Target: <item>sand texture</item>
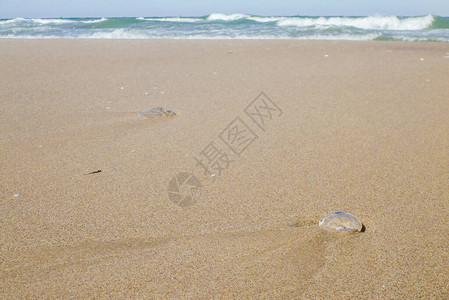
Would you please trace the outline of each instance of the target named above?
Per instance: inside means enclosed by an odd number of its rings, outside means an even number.
[[[449,298],[449,64],[447,43],[424,43],[269,40],[0,40],[0,299],[72,298],[249,299]],[[356,215],[366,228],[363,233],[343,235],[318,228],[319,218],[339,210]],[[172,177],[183,172],[196,176],[202,188],[194,190],[183,184],[180,195],[201,191],[183,206],[170,201],[167,190]],[[144,118],[139,113],[158,107],[176,112],[176,116]],[[198,161],[209,163],[208,158],[225,165],[225,169],[206,172]],[[253,106],[263,91],[267,106]],[[245,138],[230,133],[245,127]],[[260,115],[251,114],[251,109],[259,109]]]

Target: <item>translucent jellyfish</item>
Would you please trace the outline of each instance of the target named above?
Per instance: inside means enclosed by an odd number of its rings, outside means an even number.
[[[361,232],[363,227],[363,226],[359,219],[355,216],[349,213],[343,212],[335,212],[328,214],[319,220],[319,226],[323,228],[328,229],[344,232]]]
[[[160,107],[157,107],[150,110],[144,111],[139,113],[139,115],[145,117],[150,118],[161,117],[165,117],[174,116],[177,114],[171,110],[168,110],[164,108]]]

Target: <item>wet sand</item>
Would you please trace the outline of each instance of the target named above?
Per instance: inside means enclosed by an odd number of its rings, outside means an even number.
[[[449,44],[442,43],[308,41],[89,40],[0,40],[0,283],[1,299],[34,298],[359,298],[449,298],[449,117]],[[174,175],[184,172],[194,175],[201,184],[201,196],[184,208],[171,202],[167,190]],[[319,229],[317,220],[332,211],[344,211],[357,215],[366,228],[364,233],[344,235]],[[137,113],[157,107],[173,110],[177,116],[146,118]],[[263,91],[266,107],[258,105],[259,115],[249,113]],[[216,167],[219,162],[224,169],[206,172],[197,160]],[[231,134],[245,129],[246,138]],[[183,185],[181,196],[192,192]]]

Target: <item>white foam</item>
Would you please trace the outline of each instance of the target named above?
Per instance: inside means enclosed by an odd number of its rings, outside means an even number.
[[[427,28],[432,25],[434,19],[433,14],[421,17],[412,17],[401,19],[395,16],[374,16],[354,18],[340,17],[330,17],[308,18],[302,18],[296,17],[284,18],[278,21],[277,25],[282,26],[288,26],[307,27],[311,26],[324,27],[342,27],[347,26],[365,29],[401,30],[421,30]]]
[[[0,21],[0,25],[3,24],[10,24],[17,23],[30,22],[45,25],[49,24],[53,24],[58,25],[58,24],[77,23],[96,23],[106,21],[109,19],[103,17],[103,18],[99,19],[89,20],[82,20],[60,19],[49,19],[33,18],[29,19],[23,18],[16,18],[8,20]]]
[[[279,21],[285,18],[283,17],[268,17],[252,16],[248,16],[247,19],[263,23],[270,22],[274,22]]]
[[[163,35],[157,36],[135,31],[126,31],[122,29],[117,29],[110,32],[98,32],[91,34],[87,34],[76,36],[63,36],[65,37],[50,35],[23,35],[19,36],[11,34],[2,36],[0,38],[34,39],[50,39],[61,38],[74,39],[78,38],[95,39],[177,39],[200,40],[228,40],[232,39],[239,40],[250,40],[254,39],[265,40],[284,40],[288,39],[299,40],[373,40],[380,36],[380,34],[350,35],[352,34],[328,35],[313,35],[296,37],[273,35],[239,35],[235,36],[221,35],[212,35],[214,36],[200,34],[194,35],[185,35],[181,36],[177,35]]]
[[[155,38],[151,36],[139,31],[133,30],[127,30],[120,28],[112,31],[104,32],[97,32],[90,34],[86,34],[78,36],[77,38],[99,39],[142,39]]]
[[[54,35],[36,34],[30,35],[32,34],[25,34],[21,35],[13,34],[8,34],[4,35],[0,35],[0,39],[52,39],[71,38],[69,37],[63,37]]]
[[[108,18],[102,17],[101,19],[87,20],[80,21],[78,22],[87,23],[96,23],[103,22],[108,20]]]
[[[179,17],[158,18],[146,18],[140,17],[135,19],[142,20],[152,21],[169,22],[185,22],[189,23],[196,22],[204,21],[203,19],[197,18]]]
[[[327,35],[320,35],[320,34],[308,36],[303,36],[293,39],[308,40],[343,40],[356,41],[373,40],[382,35],[380,34],[370,33],[372,34],[363,34],[357,35],[353,34],[349,34]]]
[[[411,36],[399,35],[398,35],[390,37],[391,39],[392,40],[397,41],[416,42],[449,42],[449,38],[445,37],[421,36],[423,37],[417,36]]]
[[[76,20],[58,19],[26,19],[24,20],[30,21],[41,24],[61,24],[77,22]]]
[[[207,20],[212,21],[233,21],[250,17],[249,15],[245,14],[230,14],[230,15],[218,13],[211,13],[207,18]]]
[[[8,24],[20,22],[27,20],[23,18],[13,18],[15,19],[4,20],[0,21],[0,25],[4,24]]]

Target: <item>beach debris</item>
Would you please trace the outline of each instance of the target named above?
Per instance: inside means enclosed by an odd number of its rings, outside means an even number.
[[[111,107],[107,106],[109,107],[106,107],[107,110],[111,109]]]
[[[171,110],[166,109],[161,107],[157,107],[150,110],[144,111],[139,113],[140,116],[149,118],[162,117],[167,117],[174,116],[177,114]]]
[[[329,214],[328,214],[319,220],[319,227],[327,229],[343,232],[361,232],[363,227],[363,226],[359,219],[355,216],[349,213],[343,212],[334,212]]]
[[[424,61],[424,58],[420,58],[420,61]]]
[[[330,56],[326,54],[323,56],[326,57],[326,58]]]
[[[98,169],[98,170],[88,173],[84,174],[84,175],[88,175],[95,174],[102,172],[102,170]]]
[[[124,87],[120,87],[121,91],[122,90],[126,89]]]
[[[17,193],[12,196],[16,197],[19,197],[21,195]]]

